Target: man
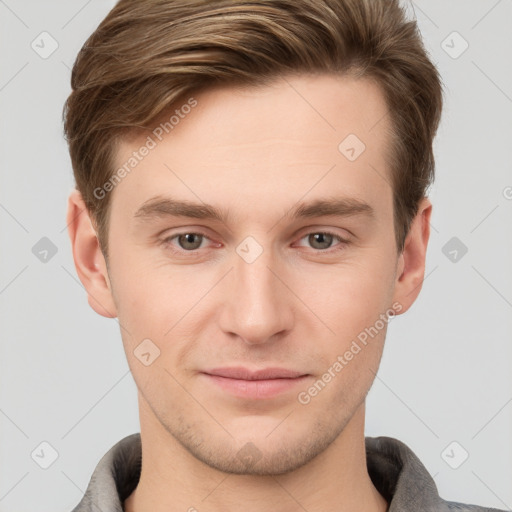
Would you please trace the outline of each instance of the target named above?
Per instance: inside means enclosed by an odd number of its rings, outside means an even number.
[[[397,1],[355,0],[206,1],[198,0],[121,0],[84,45],[73,68],[72,92],[66,104],[65,125],[77,186],[68,201],[69,232],[77,272],[87,291],[89,304],[99,315],[118,318],[127,359],[138,389],[141,431],[118,442],[100,462],[76,511],[168,512],[173,511],[338,511],[485,510],[479,507],[443,501],[424,466],[407,446],[394,438],[364,438],[365,399],[378,370],[389,320],[409,309],[422,288],[432,206],[425,193],[435,174],[432,144],[442,112],[442,85],[437,71],[426,54],[414,21],[408,21]]]

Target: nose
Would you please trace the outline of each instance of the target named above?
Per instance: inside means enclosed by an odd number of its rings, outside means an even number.
[[[291,330],[293,321],[294,295],[286,285],[286,272],[284,264],[280,264],[268,249],[263,251],[253,262],[251,258],[246,258],[243,252],[235,253],[233,259],[234,267],[225,281],[222,293],[225,298],[220,316],[220,326],[223,331],[237,336],[248,344],[253,345],[268,343],[276,340],[279,335]]]

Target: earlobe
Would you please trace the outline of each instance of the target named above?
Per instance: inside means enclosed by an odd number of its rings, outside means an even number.
[[[430,221],[432,209],[432,204],[428,198],[423,198],[420,202],[417,213],[412,222],[405,242],[403,251],[399,257],[395,284],[394,301],[398,301],[402,306],[401,314],[408,310],[415,301],[421,290],[424,278],[426,254],[430,233]]]
[[[93,226],[91,219],[80,192],[75,189],[70,193],[68,200],[67,220],[68,232],[70,238],[75,266],[78,276],[86,290],[89,304],[98,314],[110,318],[116,317],[117,313],[112,293],[105,260],[100,248],[96,232]]]

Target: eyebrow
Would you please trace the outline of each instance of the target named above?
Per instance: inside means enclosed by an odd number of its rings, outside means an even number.
[[[176,199],[170,197],[156,196],[149,199],[135,212],[134,217],[142,223],[168,217],[179,217],[199,219],[216,220],[226,224],[230,221],[228,212],[211,205]],[[357,198],[328,198],[314,200],[308,203],[300,202],[285,215],[293,220],[326,216],[344,217],[358,215],[363,215],[373,219],[376,211],[367,203]]]

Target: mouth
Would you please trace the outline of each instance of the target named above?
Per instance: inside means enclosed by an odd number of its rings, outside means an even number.
[[[219,389],[230,394],[241,398],[258,399],[267,399],[293,390],[305,381],[311,375],[300,372],[281,368],[268,368],[252,371],[246,368],[240,367],[234,367],[230,368],[217,368],[201,372],[207,379]]]

